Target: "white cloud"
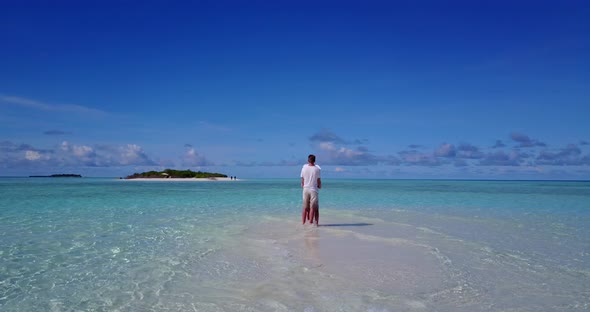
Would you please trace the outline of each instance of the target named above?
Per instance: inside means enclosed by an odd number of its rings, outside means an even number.
[[[205,166],[212,165],[212,163],[207,160],[204,156],[199,155],[195,149],[195,148],[191,147],[187,149],[182,160],[182,165],[185,166],[192,166],[190,167],[199,166]]]
[[[325,152],[322,159],[317,161],[320,163],[327,164],[356,166],[361,165],[369,165],[378,163],[380,160],[377,156],[373,155],[364,147],[360,146],[355,149],[351,149],[346,147],[338,147],[335,141],[341,141],[339,140],[317,142],[313,142],[321,138],[319,135],[310,139],[321,151]],[[335,135],[330,133],[331,137],[335,137]]]
[[[126,165],[130,165],[143,162],[146,157],[145,153],[141,147],[135,144],[128,144],[120,148],[121,152],[120,156],[121,164]]]
[[[67,141],[63,141],[61,145],[61,150],[65,152],[68,152],[72,154],[77,157],[86,157],[90,156],[94,154],[94,149],[91,147],[84,145],[70,145]]]
[[[338,150],[339,154],[343,155],[346,157],[351,158],[360,156],[364,154],[364,152],[358,151],[353,150],[348,148],[342,147]]]
[[[138,166],[145,166],[158,165],[143,150],[139,145],[132,144],[122,145],[101,145],[93,146],[72,144],[64,140],[60,145],[56,146],[52,149],[41,149],[25,144],[18,145],[11,142],[0,142],[0,157],[0,161],[5,167],[18,168],[20,167],[25,168],[29,166],[41,166],[50,168],[59,167],[112,167],[129,166],[133,165]]]
[[[322,142],[317,145],[322,151],[326,152],[325,159],[320,162],[325,164],[348,165],[365,165],[376,164],[378,161],[377,157],[369,153],[365,150],[360,148],[356,149],[352,149],[344,147],[337,147],[334,143],[330,142]]]
[[[59,155],[57,155],[61,161],[66,163],[83,164],[89,166],[100,166],[105,164],[105,162],[102,158],[101,155],[97,155],[95,151],[92,147],[84,145],[72,145],[65,141],[61,143]]]
[[[319,144],[319,148],[325,151],[334,151],[336,150],[336,146],[331,142],[322,142]]]
[[[15,105],[44,111],[55,112],[64,112],[69,113],[88,114],[98,116],[106,115],[107,113],[101,110],[93,108],[80,105],[70,104],[50,104],[26,98],[14,96],[0,95],[0,104],[2,103]]]
[[[398,153],[401,159],[401,163],[408,165],[423,166],[438,166],[442,164],[440,160],[432,154],[424,153],[413,150],[408,151],[403,151]]]
[[[36,151],[29,150],[25,152],[25,157],[27,160],[34,161],[38,160],[41,158],[41,154],[40,153]]]
[[[456,147],[452,144],[444,143],[446,144],[441,144],[434,153],[435,156],[440,157],[454,157],[456,153],[455,148]]]

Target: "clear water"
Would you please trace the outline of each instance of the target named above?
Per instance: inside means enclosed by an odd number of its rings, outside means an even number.
[[[320,195],[321,216],[319,228],[300,225],[301,193],[298,180],[262,180],[219,182],[146,182],[83,178],[0,178],[0,311],[588,311],[590,307],[590,182],[389,180],[326,180]]]

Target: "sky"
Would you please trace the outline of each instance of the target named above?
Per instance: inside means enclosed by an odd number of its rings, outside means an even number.
[[[0,176],[22,176],[71,172],[96,177],[117,177],[150,170],[187,169],[222,173],[240,178],[297,178],[308,154],[316,154],[323,178],[432,179],[590,179],[590,1],[122,1],[0,1]]]

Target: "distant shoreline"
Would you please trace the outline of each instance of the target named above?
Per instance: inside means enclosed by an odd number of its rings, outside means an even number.
[[[28,177],[33,178],[79,178],[83,177],[79,174],[53,174],[51,175],[31,175]]]
[[[129,181],[148,181],[169,182],[206,182],[229,181],[240,181],[240,179],[234,179],[227,177],[213,177],[209,178],[136,178],[124,179],[120,179],[118,180]]]

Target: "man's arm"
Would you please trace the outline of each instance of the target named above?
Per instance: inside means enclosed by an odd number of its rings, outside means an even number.
[[[318,189],[321,189],[321,178],[317,178],[317,183]]]
[[[305,178],[301,177],[301,185],[302,189],[304,185],[304,179]]]

